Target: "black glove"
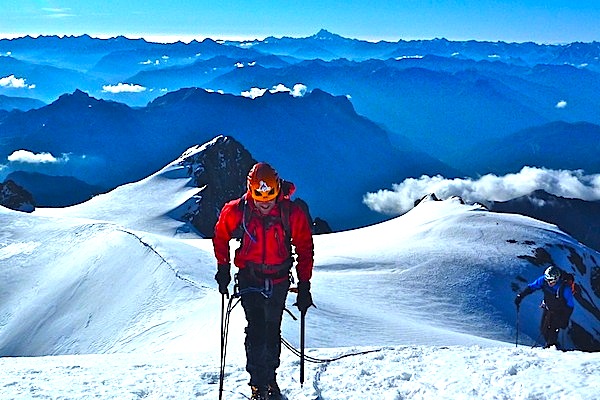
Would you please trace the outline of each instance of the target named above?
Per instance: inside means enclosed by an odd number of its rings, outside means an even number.
[[[310,282],[306,281],[307,282],[298,282],[298,290],[297,299],[295,304],[301,313],[305,313],[311,306],[314,306],[311,295],[310,290]]]
[[[516,294],[518,295],[516,296],[514,302],[517,308],[519,308],[521,302],[523,298],[524,297],[520,294]]]
[[[515,304],[518,309],[520,305],[520,304],[524,298],[533,292],[533,291],[528,285],[523,291],[518,294],[517,295],[514,301]]]
[[[230,267],[229,264],[218,264],[218,270],[215,276],[215,280],[217,281],[220,293],[229,296],[228,286],[231,281]]]

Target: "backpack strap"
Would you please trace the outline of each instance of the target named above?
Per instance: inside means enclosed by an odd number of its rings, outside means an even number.
[[[242,217],[240,223],[234,231],[232,237],[237,239],[241,241],[245,235],[243,234],[247,233],[251,240],[256,241],[250,234],[247,229],[248,223],[251,217],[251,213],[248,210],[247,203],[246,194],[245,194],[239,198],[237,204],[238,209],[242,212]]]
[[[289,257],[293,263],[294,256],[292,247],[291,242],[292,237],[291,234],[290,213],[291,203],[292,201],[288,199],[282,199],[279,203],[281,217],[281,221],[284,232],[285,245],[288,251]]]
[[[287,199],[283,199],[279,204],[280,211],[281,215],[281,219],[284,231],[286,237],[286,241],[291,241],[291,236],[290,215],[290,211],[291,201]]]

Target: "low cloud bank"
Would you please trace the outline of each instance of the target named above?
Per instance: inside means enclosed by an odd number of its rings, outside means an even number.
[[[19,89],[35,89],[36,85],[34,84],[27,84],[26,79],[22,78],[16,78],[15,75],[12,75],[0,78],[0,87]]]
[[[103,91],[115,94],[120,93],[136,93],[143,92],[147,90],[147,88],[143,86],[135,84],[121,83],[116,84],[118,85],[107,85],[103,86]]]
[[[59,158],[48,152],[42,152],[38,153],[27,150],[21,149],[12,152],[6,159],[7,163],[5,164],[0,164],[0,182],[2,182],[10,172],[17,171],[24,171],[46,173],[61,169],[68,165],[72,155],[66,154],[62,154]]]
[[[479,202],[485,204],[490,201],[505,201],[529,194],[536,190],[543,190],[554,195],[569,198],[576,198],[589,201],[600,200],[600,174],[585,175],[583,171],[556,170],[533,167],[523,167],[520,172],[501,176],[491,174],[485,175],[477,179],[465,178],[448,179],[438,175],[432,177],[424,175],[419,178],[409,178],[398,184],[392,185],[392,190],[384,189],[374,193],[367,193],[363,198],[363,202],[374,211],[390,215],[401,215],[414,207],[414,201],[429,193],[434,193],[441,198],[447,198],[453,196],[459,196],[469,203]]]
[[[10,162],[23,163],[36,164],[57,163],[66,162],[69,160],[69,156],[67,154],[63,154],[61,158],[57,158],[50,153],[44,152],[40,153],[36,153],[26,150],[16,150],[6,158]]]
[[[302,84],[295,84],[292,89],[289,88],[282,84],[278,84],[271,89],[269,89],[269,93],[287,92],[294,97],[300,97],[304,96],[307,90],[306,85]],[[247,91],[240,92],[242,96],[247,97],[254,99],[255,98],[260,97],[266,93],[268,89],[263,89],[254,87]]]
[[[110,170],[105,160],[97,156],[91,156],[84,154],[69,153],[53,154],[50,152],[35,152],[24,149],[20,149],[14,151],[3,160],[0,159],[0,182],[4,181],[10,173],[18,171],[36,173],[55,176],[71,176],[92,184],[96,184],[105,185],[104,179],[107,175],[106,171]]]

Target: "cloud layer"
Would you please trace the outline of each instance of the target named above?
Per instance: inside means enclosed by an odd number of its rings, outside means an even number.
[[[585,175],[583,171],[555,170],[532,167],[525,167],[517,173],[500,176],[489,174],[476,179],[448,179],[438,175],[432,177],[423,175],[419,178],[409,178],[398,184],[391,185],[393,190],[380,190],[374,193],[368,193],[363,197],[363,201],[371,210],[390,215],[401,215],[414,207],[414,201],[430,193],[434,193],[441,198],[447,198],[451,196],[459,196],[469,203],[479,202],[484,204],[490,201],[505,201],[528,194],[539,189],[555,195],[570,198],[577,198],[590,201],[600,200],[600,174]]]
[[[118,93],[138,93],[146,91],[147,89],[146,87],[136,84],[123,83],[119,83],[116,85],[107,85],[103,86],[103,91],[115,94]]]
[[[15,75],[11,75],[4,77],[0,78],[0,87],[12,88],[21,89],[33,89],[37,86],[34,84],[26,84],[26,79],[22,78],[16,78]]]
[[[90,156],[85,154],[63,153],[56,155],[49,152],[35,152],[24,149],[20,149],[12,152],[4,161],[0,166],[0,183],[11,173],[17,171],[32,172],[56,176],[72,176],[90,183],[97,184],[101,183],[104,176],[104,171],[108,168],[105,160],[96,156]]]
[[[270,93],[287,92],[294,97],[302,97],[306,93],[307,89],[306,85],[298,83],[291,89],[282,84],[279,84],[268,90]],[[253,99],[261,96],[265,94],[268,89],[264,89],[253,87],[249,91],[245,91],[241,92],[242,96],[251,98]]]
[[[57,158],[50,153],[45,152],[41,153],[36,153],[26,150],[17,150],[10,154],[7,158],[9,162],[25,163],[34,164],[58,163],[63,162],[67,162],[69,158],[68,155],[63,155],[62,158]]]

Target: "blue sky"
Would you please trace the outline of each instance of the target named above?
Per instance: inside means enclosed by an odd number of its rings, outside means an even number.
[[[0,20],[0,37],[46,34],[75,35],[88,34],[101,37],[123,35],[130,37],[145,37],[151,40],[180,38],[185,41],[209,37],[215,39],[264,38],[268,36],[282,36],[303,37],[312,35],[322,28],[346,37],[370,40],[429,39],[442,37],[452,40],[479,40],[550,43],[561,43],[577,41],[600,41],[600,1],[596,0],[538,0],[507,1],[493,0],[364,0],[359,1],[307,0],[297,1],[275,0],[244,0],[228,1],[180,0],[176,1],[154,0],[104,0],[100,1],[78,0],[0,0],[0,8],[3,14]]]

